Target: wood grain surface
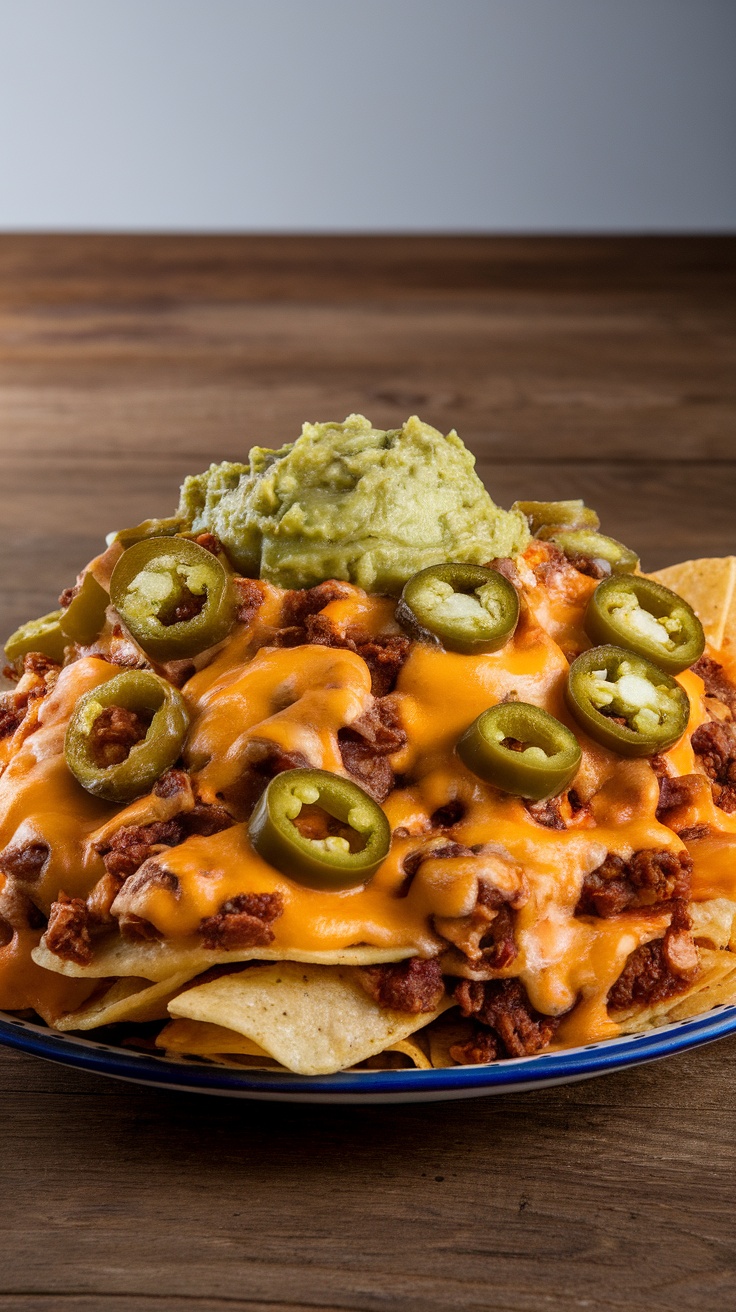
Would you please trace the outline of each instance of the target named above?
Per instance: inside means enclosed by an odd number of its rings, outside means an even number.
[[[274,445],[295,436],[303,419],[338,419],[354,409],[389,427],[414,412],[441,428],[458,427],[495,498],[582,496],[601,512],[605,530],[639,548],[645,567],[736,550],[735,333],[736,239],[629,239],[0,237],[0,462],[4,515],[0,578],[1,630],[50,608],[110,529],[174,508],[180,478],[214,460],[243,457],[252,442]],[[441,1310],[697,1312],[736,1308],[736,1238],[734,1222],[736,1039],[612,1077],[523,1096],[371,1110],[233,1102],[150,1091],[70,1071],[9,1051],[0,1051],[0,1312],[246,1312],[437,1312]]]

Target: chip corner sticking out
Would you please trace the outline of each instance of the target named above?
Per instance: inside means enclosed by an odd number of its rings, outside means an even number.
[[[694,559],[654,572],[651,577],[684,598],[694,609],[702,622],[708,644],[717,652],[727,652],[736,657],[736,556]]]
[[[282,962],[228,975],[187,991],[169,1003],[171,1015],[217,1024],[251,1039],[282,1065],[301,1075],[331,1074],[358,1064],[423,1027],[444,1009],[428,1014],[401,1013],[380,1008],[361,987],[354,968]]]

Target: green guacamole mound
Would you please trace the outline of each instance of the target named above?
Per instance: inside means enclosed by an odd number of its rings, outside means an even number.
[[[454,431],[446,436],[412,416],[399,430],[379,431],[362,415],[351,415],[342,423],[305,424],[298,440],[277,450],[251,448],[248,465],[222,463],[184,481],[179,511],[193,532],[211,532],[221,540],[235,567],[247,576],[259,576],[283,588],[306,588],[329,578],[348,580],[371,592],[396,594],[408,578],[426,566],[446,561],[480,563],[521,552],[530,538],[527,523],[521,513],[504,511],[494,504],[474,470],[475,460]]]

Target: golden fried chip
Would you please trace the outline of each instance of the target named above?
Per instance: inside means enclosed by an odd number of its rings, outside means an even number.
[[[76,1010],[63,1015],[53,1022],[54,1028],[63,1031],[90,1030],[102,1026],[126,1021],[143,1022],[161,1019],[167,1017],[167,1005],[191,977],[190,973],[183,973],[152,985],[147,979],[131,977],[120,978],[102,993],[97,993]]]
[[[434,1013],[417,1015],[382,1009],[363,991],[354,969],[282,962],[227,975],[186,991],[168,1004],[171,1015],[213,1023],[235,1031],[252,1040],[289,1070],[306,1075],[328,1074],[349,1068],[413,1034],[452,1004],[449,998]]]
[[[216,965],[238,963],[254,960],[272,962],[295,960],[310,964],[345,966],[377,964],[398,961],[417,954],[415,948],[384,949],[363,945],[333,950],[297,952],[263,947],[215,951],[206,949],[196,940],[152,940],[130,941],[115,935],[98,943],[92,962],[88,966],[62,959],[50,951],[43,942],[31,953],[37,964],[55,973],[82,978],[100,978],[134,976],[153,981],[163,981],[179,973],[191,978]]]
[[[728,636],[731,646],[732,654],[736,655],[736,556],[704,558],[684,562],[658,571],[650,576],[684,598],[695,610],[703,625],[708,644],[717,652],[723,651]]]
[[[195,1056],[211,1057],[219,1061],[234,1056],[262,1059],[264,1068],[278,1066],[283,1069],[259,1044],[241,1034],[216,1024],[185,1019],[178,1019],[170,1022],[156,1038],[156,1046],[164,1048],[168,1053]],[[416,1069],[431,1069],[431,1063],[425,1049],[417,1038],[398,1040],[384,1051],[369,1059],[372,1069],[390,1068],[392,1064],[389,1060],[382,1064],[384,1053],[406,1055]]]

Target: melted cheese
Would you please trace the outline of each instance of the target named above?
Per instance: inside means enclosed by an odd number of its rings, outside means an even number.
[[[682,849],[680,838],[657,820],[658,781],[647,761],[625,761],[587,739],[570,718],[563,698],[570,652],[586,646],[581,617],[596,581],[569,569],[540,582],[528,567],[544,549],[534,543],[521,573],[526,582],[520,627],[505,648],[485,656],[463,656],[414,643],[392,696],[408,740],[390,761],[404,781],[384,804],[395,837],[388,857],[368,886],[332,893],[307,889],[270,867],[252,850],[245,822],[210,837],[193,837],[156,858],[179,879],[177,892],[149,884],[136,895],[131,908],[170,940],[185,940],[227,900],[243,892],[279,892],[285,909],[274,923],[274,948],[287,954],[364,945],[428,956],[446,947],[433,922],[471,914],[485,859],[518,902],[515,931],[520,954],[503,973],[520,976],[538,1010],[564,1017],[558,1041],[582,1044],[617,1032],[606,1011],[606,995],[634,947],[664,933],[669,912],[631,912],[606,921],[574,916],[583,879],[610,851],[625,856],[646,847]],[[264,602],[249,626],[240,626],[182,689],[193,719],[184,755],[203,800],[214,802],[236,788],[246,766],[268,745],[317,767],[344,773],[337,735],[373,706],[367,663],[347,647],[272,645],[284,598],[279,590],[264,584]],[[27,727],[16,732],[0,782],[0,848],[33,840],[48,844],[50,858],[32,893],[45,912],[60,891],[86,898],[105,871],[96,846],[117,827],[168,817],[167,800],[146,797],[122,809],[96,800],[79,787],[65,766],[62,738],[77,698],[118,671],[99,656],[86,656],[65,668]],[[569,815],[566,829],[546,828],[535,821],[521,801],[487,786],[461,764],[453,749],[459,736],[481,711],[508,696],[541,705],[576,731],[584,753],[575,789],[590,808]],[[736,897],[736,818],[717,810],[705,778],[688,823],[711,825],[713,836],[692,843],[696,898]],[[432,833],[433,813],[455,799],[465,808],[452,836],[469,847],[483,846],[487,855],[424,861],[408,888],[402,860]],[[345,635],[397,633],[393,603],[346,586],[344,595],[323,611]],[[0,1006],[37,1005],[17,999],[39,997],[39,971],[27,957],[38,936],[28,933],[0,951]],[[679,677],[691,700],[690,733],[706,718],[701,680],[688,671]],[[666,755],[673,774],[692,774],[697,768],[688,735]],[[109,572],[107,553],[95,566]]]

